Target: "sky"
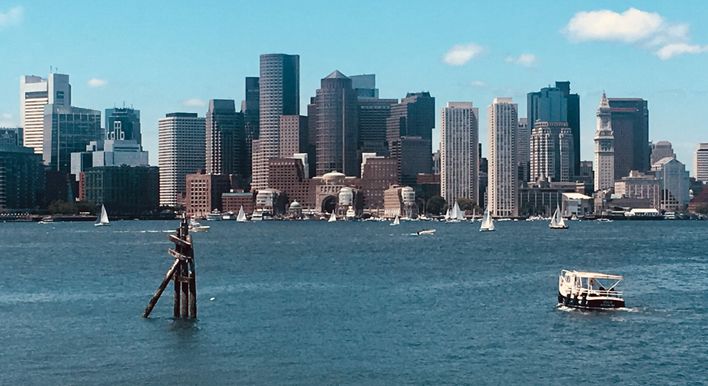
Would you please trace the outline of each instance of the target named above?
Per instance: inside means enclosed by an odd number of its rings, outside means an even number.
[[[209,98],[244,99],[244,77],[257,76],[260,53],[300,54],[300,114],[306,115],[306,103],[319,86],[320,79],[336,69],[347,75],[375,73],[381,98],[403,98],[407,92],[428,91],[436,98],[437,125],[432,138],[439,138],[440,111],[448,101],[472,101],[480,110],[480,139],[487,154],[487,107],[495,97],[512,97],[519,105],[519,117],[526,117],[526,94],[561,80],[571,81],[571,91],[581,95],[581,160],[592,160],[595,113],[603,89],[609,97],[639,97],[649,100],[649,138],[653,141],[671,141],[679,159],[691,170],[697,143],[708,142],[708,125],[704,116],[708,103],[708,8],[704,1],[537,1],[533,0],[479,1],[178,1],[0,1],[0,127],[19,125],[19,79],[23,75],[47,76],[51,66],[71,77],[73,106],[102,110],[124,104],[141,110],[143,143],[153,165],[157,159],[157,121],[167,113],[179,111],[206,113]]]

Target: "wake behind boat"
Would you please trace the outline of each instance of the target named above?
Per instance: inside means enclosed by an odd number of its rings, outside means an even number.
[[[102,205],[101,208],[101,212],[99,216],[97,217],[97,221],[94,225],[97,227],[102,226],[109,226],[110,224],[106,209],[104,205]]]
[[[573,308],[592,310],[611,309],[624,307],[625,303],[622,292],[616,289],[619,283],[623,280],[623,276],[619,275],[593,272],[572,271],[562,270],[559,277],[558,294],[558,304]]]

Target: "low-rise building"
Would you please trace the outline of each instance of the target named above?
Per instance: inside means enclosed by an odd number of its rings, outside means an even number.
[[[652,171],[661,184],[660,201],[660,209],[666,211],[678,211],[685,210],[689,202],[689,174],[686,170],[684,164],[674,158],[667,157],[658,161],[652,165]]]
[[[222,211],[227,212],[238,213],[241,207],[243,207],[245,214],[252,214],[255,207],[255,198],[253,193],[249,192],[232,192],[228,192],[222,193]]]
[[[42,164],[42,156],[34,153],[32,148],[8,144],[0,145],[0,211],[23,209],[27,210],[36,208],[41,205],[41,194],[44,188],[44,172]]]
[[[417,206],[415,200],[415,193],[413,187],[394,185],[384,192],[384,216],[387,218],[394,218],[397,216],[407,218],[412,218],[417,216]]]
[[[562,194],[562,202],[561,207],[563,216],[575,216],[580,217],[592,214],[594,207],[594,198],[580,193],[572,192],[566,192]]]
[[[141,166],[103,166],[90,168],[82,172],[80,179],[82,186],[80,190],[85,197],[81,198],[97,205],[105,205],[109,214],[123,216],[136,216],[156,212],[159,206],[159,167]]]
[[[614,183],[615,195],[625,198],[636,199],[645,199],[649,200],[651,208],[660,209],[660,181],[653,175],[645,174],[635,170],[631,170],[628,176],[623,177]]]
[[[231,176],[206,174],[202,171],[194,174],[188,174],[186,177],[186,198],[185,203],[187,215],[193,217],[203,217],[215,210],[222,211],[222,194],[231,190]]]

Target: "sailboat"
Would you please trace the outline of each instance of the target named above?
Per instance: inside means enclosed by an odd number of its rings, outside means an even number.
[[[448,208],[445,215],[444,216],[444,220],[446,221],[450,220],[451,214],[451,212],[450,208]]]
[[[475,222],[476,220],[476,208],[473,208],[473,213],[472,215],[471,222]]]
[[[328,222],[335,222],[337,221],[336,216],[334,210],[331,213],[330,218],[329,216]]]
[[[239,222],[246,222],[247,220],[247,218],[242,205],[241,205],[238,213],[236,221]]]
[[[482,219],[480,228],[480,232],[487,231],[495,231],[494,222],[489,212],[488,208],[486,209],[485,210],[484,215]]]
[[[390,225],[393,226],[398,225],[400,224],[400,220],[398,215],[397,214],[394,220]]]
[[[552,229],[567,229],[568,225],[566,224],[564,219],[561,215],[560,209],[558,206],[551,219],[549,226]]]
[[[110,224],[106,209],[104,205],[102,205],[100,214],[97,218],[97,222],[93,225],[97,226],[109,226]]]
[[[466,220],[465,219],[465,211],[460,209],[456,201],[455,206],[456,209],[457,207],[457,220],[462,221]]]
[[[460,218],[464,219],[464,214],[461,215],[460,212],[461,212],[459,206],[457,202],[455,202],[455,203],[452,210],[449,214],[449,219],[448,217],[447,222],[458,222],[461,220]]]

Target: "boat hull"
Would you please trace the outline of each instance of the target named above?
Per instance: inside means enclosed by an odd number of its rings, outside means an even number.
[[[623,299],[610,297],[595,297],[591,296],[586,298],[584,297],[577,298],[570,296],[565,296],[559,293],[558,296],[558,301],[559,305],[563,305],[567,307],[590,310],[603,310],[620,308],[625,306],[625,302]]]

